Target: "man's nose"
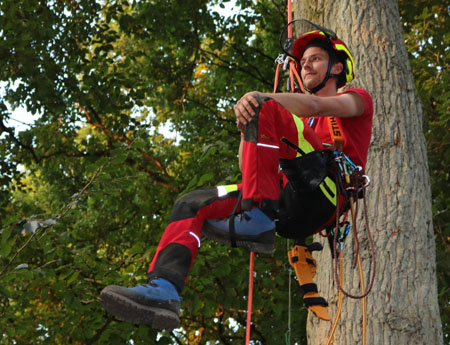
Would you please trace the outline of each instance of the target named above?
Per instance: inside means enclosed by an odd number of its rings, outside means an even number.
[[[311,60],[308,59],[304,60],[302,68],[306,69],[310,69],[311,68],[310,61]]]

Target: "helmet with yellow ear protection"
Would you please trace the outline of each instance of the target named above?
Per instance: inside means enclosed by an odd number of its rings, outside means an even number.
[[[280,37],[280,45],[284,52],[296,60],[296,67],[299,73],[301,69],[300,61],[306,48],[312,46],[319,46],[328,51],[331,58],[332,54],[337,62],[330,58],[327,74],[323,82],[312,90],[307,91],[314,93],[320,90],[325,84],[329,78],[334,77],[338,80],[337,86],[338,88],[353,80],[355,71],[354,60],[346,44],[341,40],[337,36],[333,31],[311,22],[304,19],[296,19],[287,24]],[[331,73],[332,64],[340,61],[343,65],[343,71],[338,76]],[[297,39],[291,38],[285,38],[288,30],[297,35]]]
[[[351,82],[354,78],[354,61],[352,56],[346,44],[341,40],[327,35],[322,31],[316,30],[305,34],[301,36],[295,40],[292,49],[292,53],[299,61],[303,55],[305,48],[309,46],[307,45],[311,42],[318,39],[322,39],[328,41],[331,49],[332,49],[341,57],[344,69],[343,72],[345,75],[345,79],[342,85],[342,81],[338,87],[344,86],[347,82]]]

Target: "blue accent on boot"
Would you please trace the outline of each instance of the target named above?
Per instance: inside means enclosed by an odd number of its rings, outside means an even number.
[[[266,215],[263,211],[258,208],[255,208],[249,211],[244,211],[236,215],[234,220],[235,230],[235,235],[253,236],[257,236],[267,231],[275,230],[275,222]],[[210,219],[206,220],[210,225],[222,231],[229,233],[229,224],[230,218],[223,219]]]
[[[169,301],[181,301],[181,298],[178,293],[175,287],[172,283],[165,279],[161,278],[153,278],[148,284],[142,285],[137,286],[132,288],[127,289],[131,291],[148,299],[154,300]]]
[[[180,313],[181,299],[174,285],[165,279],[158,278],[154,278],[147,284],[129,288],[113,285],[108,286],[103,289],[101,293],[101,302],[107,311],[116,316],[118,319],[137,324],[146,324],[156,329],[160,329],[171,330],[178,327],[180,323],[179,315]]]

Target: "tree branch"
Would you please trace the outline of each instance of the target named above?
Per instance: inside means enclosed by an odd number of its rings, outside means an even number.
[[[96,172],[92,178],[75,196],[72,200],[62,207],[60,212],[53,217],[60,220],[68,211],[72,209],[73,206],[77,204],[79,200],[85,193],[89,187],[101,172],[104,167],[104,165],[98,168]],[[52,226],[48,225],[39,224],[37,228],[23,245],[16,252],[0,273],[0,277],[5,273],[7,269],[21,252],[26,248],[33,238],[35,238],[41,231],[39,230],[44,230]]]
[[[17,138],[16,138],[14,134],[14,130],[5,126],[5,125],[2,118],[0,118],[0,128],[2,132],[7,132],[10,136],[13,141],[18,145],[23,148],[27,149],[31,154],[32,155],[35,162],[39,162],[39,160],[34,150],[31,146],[26,145]]]
[[[211,56],[224,64],[222,65],[217,63],[211,62],[211,65],[220,67],[224,67],[224,65],[234,70],[240,71],[265,84],[272,86],[272,83],[267,81],[266,78],[264,78],[256,67],[251,65],[247,60],[247,64],[259,73],[256,73],[256,74],[249,71],[248,69],[240,67],[233,63],[229,61],[224,59],[219,55],[213,52],[205,50],[206,49],[201,49],[202,52],[207,56]]]
[[[132,144],[134,141],[126,136],[120,136],[114,133],[110,130],[101,124],[93,121],[91,116],[89,112],[79,104],[75,103],[78,108],[85,114],[88,123],[97,128],[101,130],[111,138],[116,140],[125,142],[128,144]],[[140,149],[136,150],[145,158],[155,163],[160,170],[165,174],[163,175],[169,176],[166,169],[158,159],[154,157]],[[168,184],[164,182],[159,179],[154,179],[160,184],[167,188]],[[150,174],[151,178],[155,178],[156,174]]]

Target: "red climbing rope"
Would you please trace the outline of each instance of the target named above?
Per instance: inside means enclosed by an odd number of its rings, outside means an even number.
[[[253,289],[254,267],[254,252],[250,252],[249,276],[249,281],[248,298],[247,315],[246,336],[246,340],[245,344],[248,345],[250,341],[251,325],[252,301],[253,299]]]
[[[249,345],[250,340],[251,326],[251,316],[252,310],[253,290],[254,268],[254,252],[250,252],[249,278],[248,300],[247,315],[246,334],[246,338],[245,345]],[[298,80],[301,80],[299,76],[293,65],[291,60],[289,64],[289,70],[291,83],[291,88],[293,89],[293,75],[294,73]],[[288,23],[292,20],[292,4],[291,0],[287,0],[288,6],[287,12],[288,11],[287,19]],[[280,64],[277,65],[275,80],[274,85],[274,92],[278,91],[277,90],[279,76]],[[290,26],[288,29],[288,37],[292,37],[292,29]]]

